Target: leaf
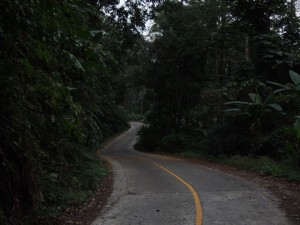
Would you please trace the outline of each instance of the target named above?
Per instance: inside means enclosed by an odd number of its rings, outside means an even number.
[[[296,116],[297,119],[294,124],[294,128],[296,128],[300,130],[300,116]]]
[[[269,54],[268,54],[264,56],[264,59],[270,58],[274,58],[276,56]]]
[[[227,105],[234,104],[247,105],[253,105],[251,103],[242,101],[234,101],[232,102],[227,102],[223,104]]]
[[[97,30],[92,30],[94,31],[90,31],[91,36],[95,37],[96,35],[102,32],[103,31]]]
[[[281,87],[287,89],[287,86],[284,85],[279,83],[268,81],[265,83],[273,84],[273,85]]]
[[[281,112],[283,111],[282,107],[278,104],[274,103],[275,104],[269,104],[268,106],[276,110],[276,111]]]
[[[280,87],[280,88],[273,91],[274,94],[286,91],[290,88],[286,85],[284,85],[279,83],[268,81],[266,83],[274,85]]]
[[[23,59],[25,60],[22,60],[23,67],[26,74],[30,79],[32,76],[33,68],[34,70],[33,66],[32,66],[27,58]]]
[[[283,56],[284,53],[281,51],[277,51],[276,54],[280,56]]]
[[[70,87],[66,87],[66,90],[70,91],[78,89],[76,88]]]
[[[297,119],[293,126],[294,130],[295,128],[296,134],[298,139],[300,139],[300,117],[298,116],[297,115]]]
[[[69,53],[68,53],[70,57],[70,58],[74,63],[77,68],[85,72],[85,70],[81,64],[78,60],[73,54]]]
[[[55,115],[51,115],[51,122],[54,123],[55,123],[56,119],[55,120]]]
[[[234,112],[241,111],[241,109],[237,108],[233,108],[231,109],[225,110],[225,112]]]
[[[258,104],[262,103],[262,101],[261,97],[257,94],[253,93],[250,93],[248,94],[253,103]]]
[[[265,106],[267,104],[272,104],[270,103],[274,102],[274,96],[275,95],[271,94],[267,96],[264,102]]]
[[[286,89],[281,88],[283,89],[277,89],[274,91],[273,92],[274,94],[282,92],[289,90],[285,88]]]
[[[300,85],[300,75],[297,73],[293,71],[289,71],[289,74],[291,78],[296,86]]]

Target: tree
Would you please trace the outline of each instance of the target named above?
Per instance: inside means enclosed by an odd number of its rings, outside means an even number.
[[[166,143],[164,137],[168,140],[174,140],[182,134],[189,134],[193,132],[204,136],[208,134],[209,126],[219,125],[219,121],[224,120],[228,122],[222,112],[224,99],[222,87],[226,87],[232,82],[237,84],[235,91],[245,98],[244,91],[251,87],[243,87],[243,85],[255,79],[254,85],[267,80],[285,82],[289,81],[288,70],[293,69],[297,71],[299,67],[299,41],[297,37],[299,33],[299,19],[295,13],[295,1],[279,0],[261,0],[257,1],[251,0],[242,1],[238,0],[233,1],[223,0],[208,0],[202,1],[194,0],[192,1],[165,1],[156,10],[154,24],[152,28],[152,38],[149,43],[148,58],[143,66],[145,86],[153,91],[153,104],[148,117],[149,129],[144,128],[141,134],[141,140],[147,143],[155,143],[157,148],[161,147],[162,143]],[[273,105],[269,100],[250,103],[252,112],[258,119],[256,123],[262,119]],[[204,117],[211,111],[208,124]],[[254,93],[255,88],[248,91]],[[230,128],[230,124],[224,125]],[[216,100],[215,105],[211,102]]]
[[[3,213],[6,218],[6,222],[12,224],[23,224],[26,218],[36,222],[42,210],[53,205],[57,208],[57,200],[63,202],[64,192],[54,191],[61,190],[68,191],[90,185],[80,178],[80,174],[89,171],[90,165],[94,163],[93,154],[105,139],[127,127],[126,117],[118,101],[116,90],[121,89],[118,77],[124,67],[124,59],[128,49],[132,46],[130,42],[139,36],[132,28],[135,21],[137,26],[143,26],[139,18],[128,22],[127,16],[137,15],[139,10],[129,13],[123,11],[122,19],[126,23],[121,29],[113,14],[100,13],[99,9],[116,5],[118,1],[38,1],[5,1],[0,2],[0,59],[1,113],[0,130],[1,139],[0,152],[0,165],[1,181],[0,192],[1,202],[0,219],[2,225]],[[123,36],[120,42],[118,36],[121,32]],[[136,7],[141,8],[136,4],[129,9]]]
[[[292,69],[293,65],[287,63],[287,61],[297,61],[297,59],[293,59],[291,58],[287,59],[288,55],[285,54],[284,46],[290,46],[286,49],[296,49],[290,44],[297,39],[291,37],[297,37],[297,32],[299,35],[299,19],[296,17],[295,12],[294,1],[289,2],[285,0],[276,1],[270,0],[251,1],[253,0],[241,1],[238,0],[234,1],[227,1],[227,2],[231,9],[232,15],[235,21],[233,23],[240,27],[238,28],[246,33],[249,38],[250,57],[253,68],[252,74],[262,79],[283,80],[287,80],[289,77],[282,78],[282,74],[287,74],[288,70]],[[279,55],[273,57],[272,63],[270,61],[270,51],[274,53],[279,53]],[[280,43],[284,43],[281,47],[275,42],[280,38]],[[279,66],[277,62],[281,62]]]
[[[164,126],[168,129],[179,129],[183,124],[188,122],[187,112],[193,106],[198,95],[199,86],[199,82],[205,79],[206,72],[205,69],[205,56],[201,53],[204,42],[201,42],[201,25],[197,25],[199,9],[197,8],[184,6],[180,3],[170,1],[166,1],[160,9],[156,18],[157,26],[156,30],[159,34],[156,38],[152,45],[151,51],[151,68],[148,74],[152,74],[149,80],[148,88],[153,89],[156,96],[156,101],[152,117],[159,121],[155,122],[155,125]]]

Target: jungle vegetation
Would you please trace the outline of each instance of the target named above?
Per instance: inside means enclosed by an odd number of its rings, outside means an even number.
[[[104,162],[95,157],[95,151],[100,148],[104,140],[113,135],[128,128],[127,115],[122,103],[123,88],[122,73],[126,64],[126,56],[136,41],[141,38],[140,32],[144,26],[144,21],[148,13],[145,7],[140,7],[148,1],[129,1],[124,5],[119,5],[119,1],[67,0],[60,1],[44,0],[2,0],[0,4],[0,84],[1,88],[0,153],[0,224],[43,224],[42,220],[56,216],[71,203],[83,201],[95,189],[107,173]]]
[[[300,180],[300,122],[299,118],[300,110],[299,86],[300,82],[300,33],[297,1],[277,0],[244,1],[212,0],[192,1],[166,1],[157,8],[154,15],[154,21],[148,41],[144,48],[144,57],[135,67],[144,72],[136,75],[148,91],[146,98],[149,104],[146,119],[147,125],[141,130],[137,148],[144,151],[153,151],[211,159],[225,162],[269,174],[287,177],[292,180]]]
[[[139,120],[143,117],[146,124],[140,131],[137,146],[139,150],[208,158],[273,175],[287,177],[292,180],[300,180],[300,29],[297,0],[127,0],[122,4],[117,0],[64,0],[60,1],[42,0],[1,0],[0,5],[0,84],[1,88],[0,153],[0,224],[40,224],[50,218],[55,218],[72,203],[83,201],[96,189],[108,172],[104,162],[95,157],[95,153],[106,139],[128,128],[128,119]],[[148,32],[144,26],[153,24]]]

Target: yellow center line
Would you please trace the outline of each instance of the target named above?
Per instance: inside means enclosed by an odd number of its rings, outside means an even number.
[[[202,209],[201,205],[200,200],[197,193],[193,187],[187,182],[177,175],[171,171],[158,164],[154,163],[153,164],[162,169],[173,176],[186,186],[192,193],[194,198],[196,210],[196,225],[202,225],[203,216],[202,213]]]

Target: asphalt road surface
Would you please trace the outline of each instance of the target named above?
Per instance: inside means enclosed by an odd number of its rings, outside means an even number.
[[[113,164],[114,182],[114,189],[110,199],[101,216],[91,224],[94,225],[216,225],[290,225],[284,214],[279,208],[275,198],[265,191],[259,188],[254,184],[240,178],[179,159],[170,157],[147,154],[139,152],[133,150],[133,146],[136,141],[136,135],[137,129],[142,125],[139,123],[131,123],[131,129],[106,146],[101,155],[107,159]]]

